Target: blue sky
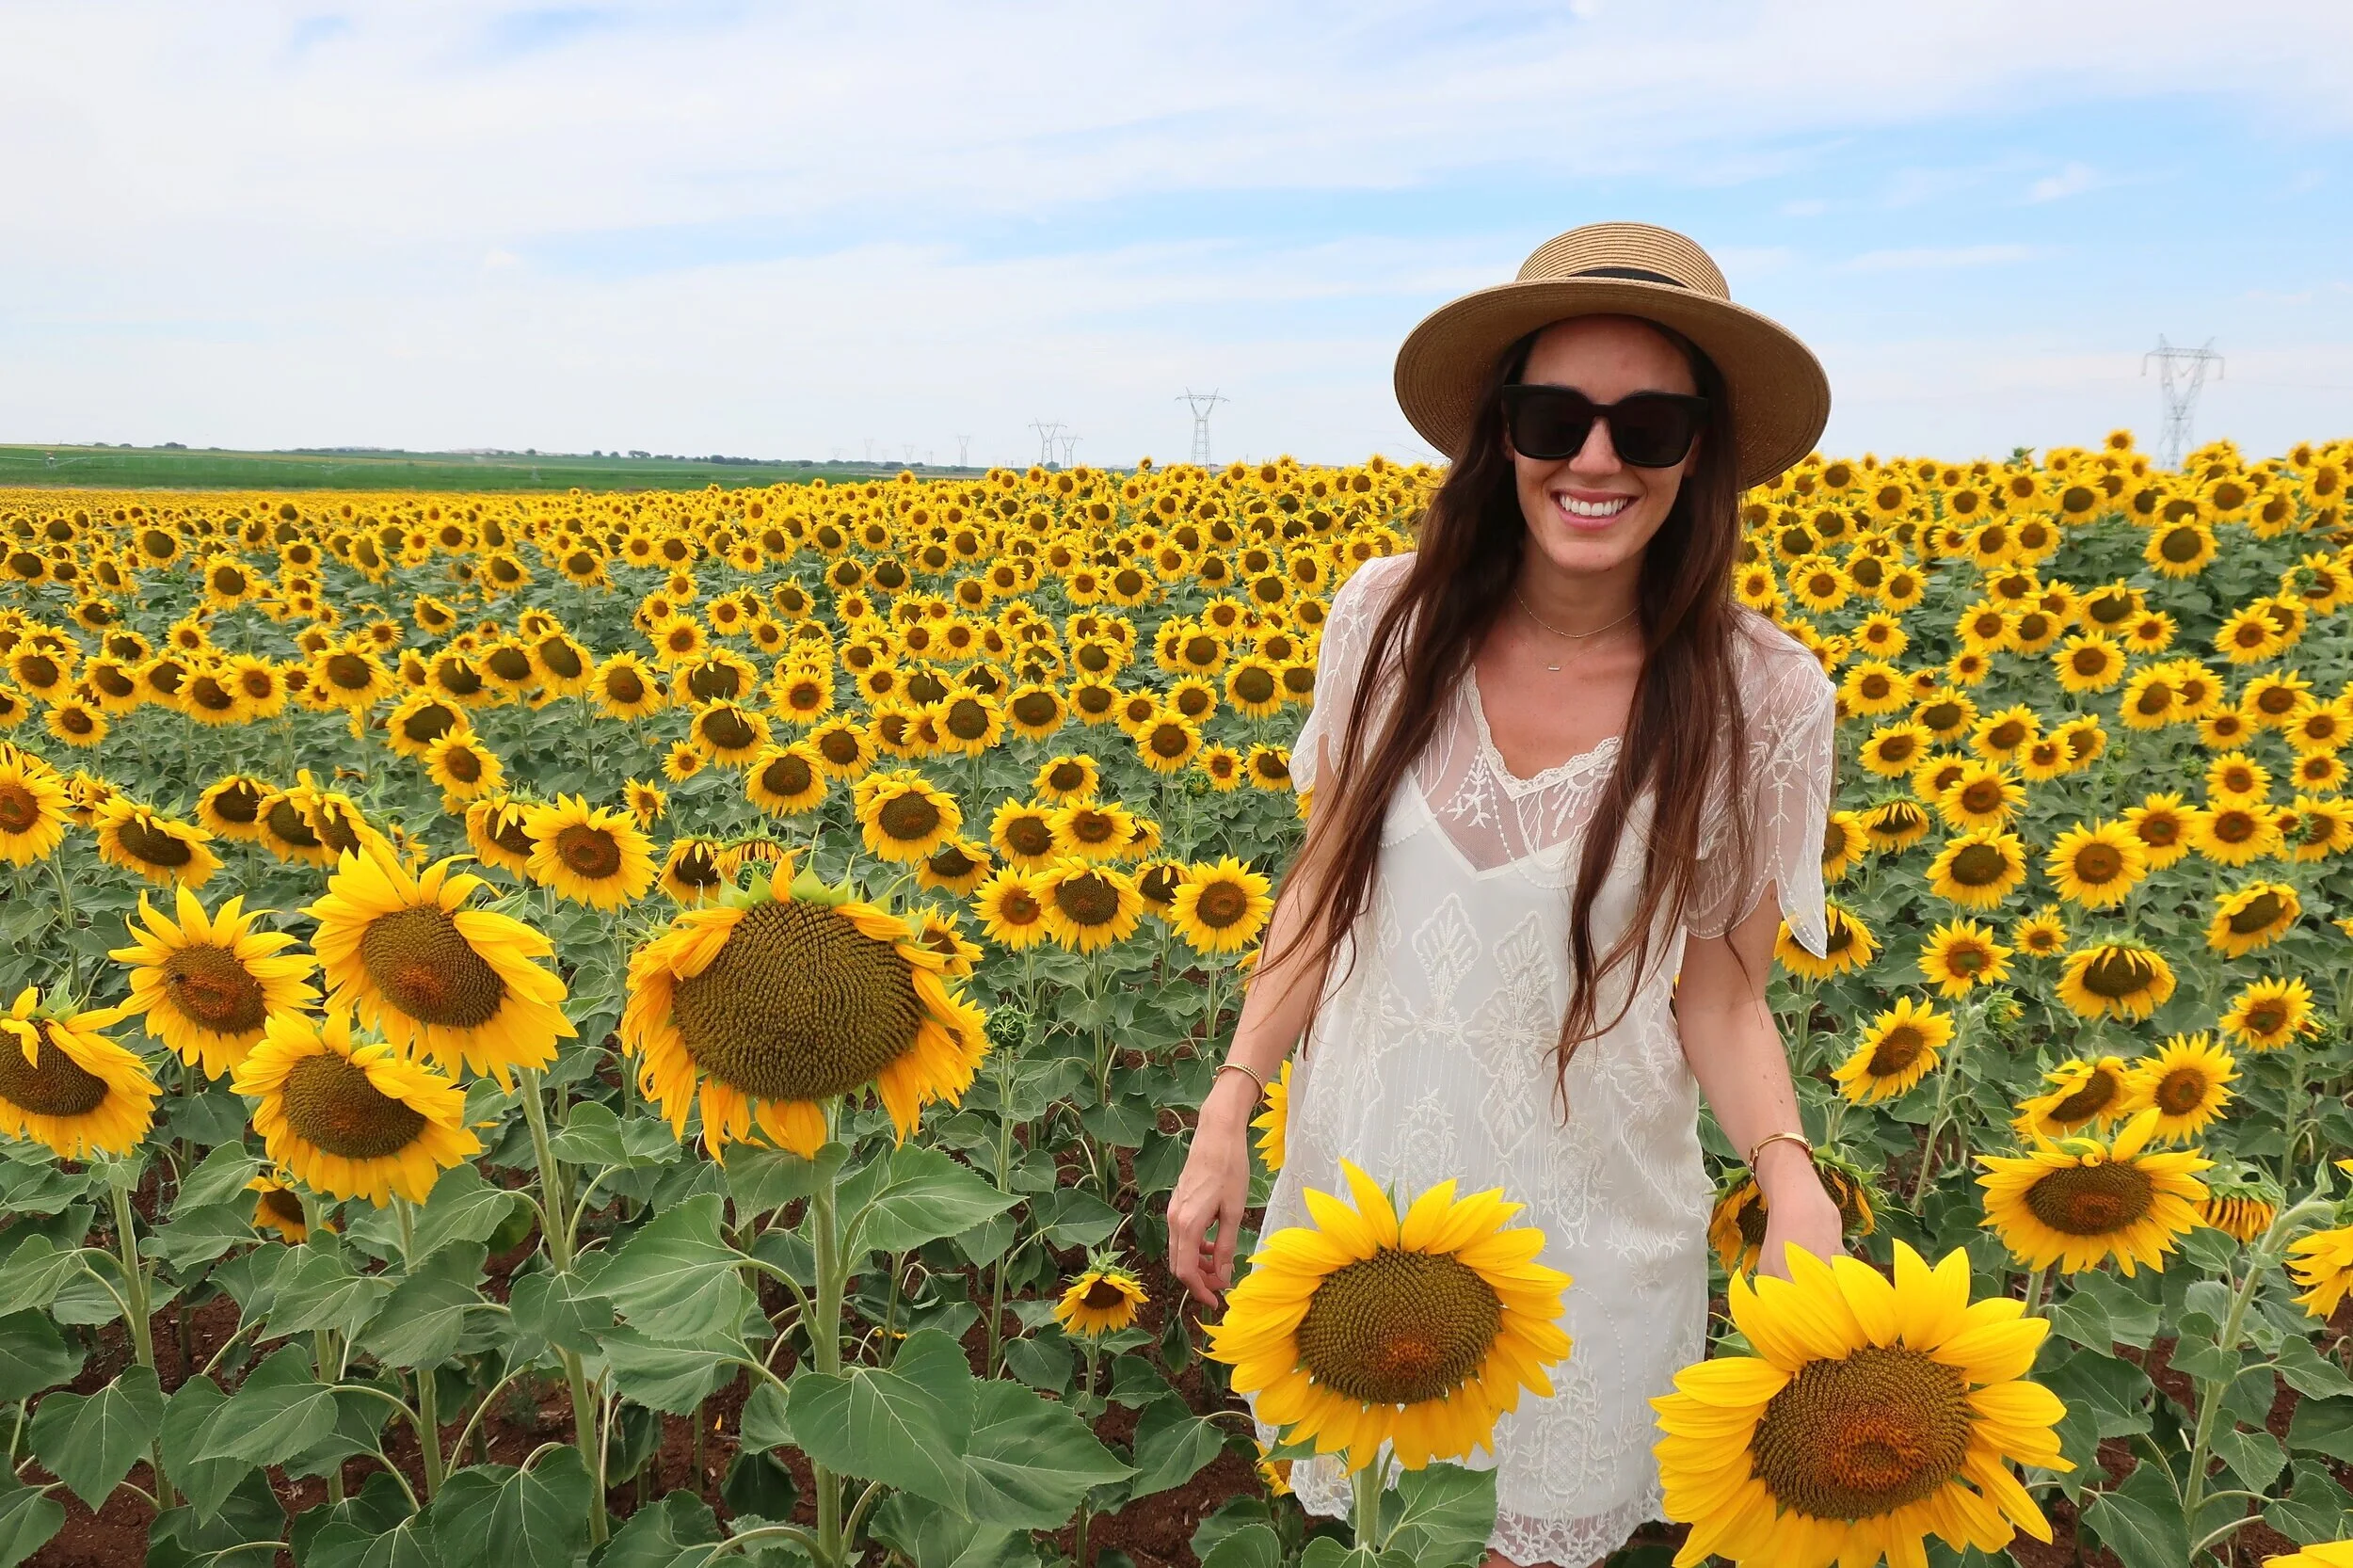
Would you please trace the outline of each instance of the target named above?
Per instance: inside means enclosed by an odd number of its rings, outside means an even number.
[[[1833,378],[1833,448],[1966,456],[2156,428],[2157,389],[2139,362],[2159,333],[2226,355],[2198,423],[2260,452],[2353,430],[2353,8],[2312,0],[1897,6],[1851,0],[1289,5],[684,4],[520,8],[461,3],[207,7],[27,1],[0,16],[0,136],[21,157],[0,216],[0,440],[865,455],[1027,460],[1033,418],[1064,421],[1083,461],[1182,456],[1191,433],[1177,392],[1217,387],[1217,456],[1425,456],[1388,395],[1389,360],[1414,321],[1458,292],[1503,279],[1551,232],[1600,217],[1638,217],[1686,229],[1721,258],[1737,297],[1787,322],[1818,349]]]

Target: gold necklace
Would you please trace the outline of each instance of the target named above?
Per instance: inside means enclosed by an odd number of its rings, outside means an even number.
[[[1603,626],[1585,632],[1571,632],[1552,626],[1536,614],[1514,584],[1512,590],[1515,600],[1529,618],[1547,632],[1572,642],[1584,643],[1611,630],[1630,619],[1638,613],[1639,605],[1614,620]],[[1548,672],[1558,672],[1563,667],[1559,662],[1546,664]]]

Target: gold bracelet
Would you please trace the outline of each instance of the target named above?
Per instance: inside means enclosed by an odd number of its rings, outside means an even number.
[[[1759,1154],[1775,1142],[1788,1142],[1796,1144],[1804,1150],[1810,1162],[1813,1157],[1814,1151],[1811,1142],[1801,1133],[1792,1131],[1778,1131],[1768,1135],[1751,1147],[1748,1157],[1748,1164],[1752,1172],[1755,1170]]]
[[[1266,1092],[1266,1080],[1253,1069],[1238,1062],[1228,1061],[1220,1064],[1213,1074],[1213,1079],[1228,1071],[1239,1072],[1251,1080],[1256,1087],[1257,1097],[1262,1099]]]

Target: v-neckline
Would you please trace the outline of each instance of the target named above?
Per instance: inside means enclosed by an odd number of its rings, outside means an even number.
[[[1608,735],[1589,747],[1530,776],[1519,776],[1507,764],[1494,740],[1474,663],[1465,672],[1466,692],[1482,756],[1512,794],[1516,796],[1560,782],[1616,755],[1623,738],[1620,734]]]

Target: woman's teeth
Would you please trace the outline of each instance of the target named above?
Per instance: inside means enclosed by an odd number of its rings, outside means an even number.
[[[1555,498],[1558,504],[1570,515],[1589,519],[1603,519],[1614,517],[1631,504],[1632,497],[1618,497],[1603,502],[1586,502],[1562,493]]]

